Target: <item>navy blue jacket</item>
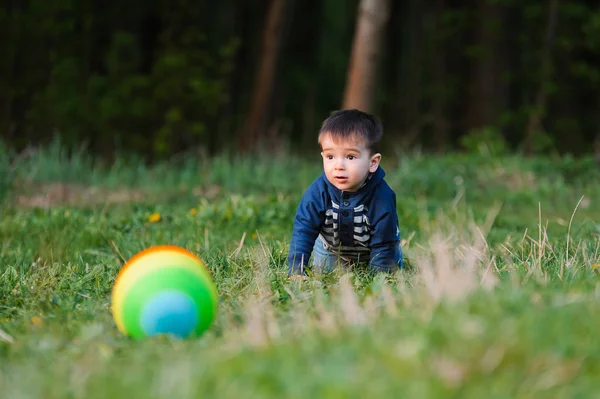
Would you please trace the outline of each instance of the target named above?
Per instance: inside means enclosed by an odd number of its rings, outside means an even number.
[[[394,192],[384,180],[385,172],[380,166],[360,189],[355,192],[342,191],[330,183],[323,172],[306,190],[298,206],[294,220],[291,240],[288,257],[289,274],[301,274],[308,263],[316,240],[319,236],[327,242],[334,251],[338,250],[342,256],[346,253],[357,253],[368,254],[370,267],[376,271],[389,271],[403,266],[402,251],[400,245],[400,234],[396,209],[396,196]]]

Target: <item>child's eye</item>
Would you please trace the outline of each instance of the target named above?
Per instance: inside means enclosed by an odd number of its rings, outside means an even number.
[[[352,160],[356,158],[355,156],[351,155],[350,154],[347,158],[350,160]]]
[[[332,158],[333,160],[333,156],[331,155],[327,155],[327,159],[331,160]]]

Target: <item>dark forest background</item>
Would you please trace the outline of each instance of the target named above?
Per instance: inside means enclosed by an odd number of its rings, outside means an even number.
[[[531,153],[584,154],[600,150],[600,2],[588,0],[261,0],[192,1],[188,0],[5,0],[0,15],[0,135],[7,146],[19,150],[60,137],[63,144],[109,158],[120,152],[135,152],[151,159],[165,158],[181,152],[200,151],[210,155],[224,150],[247,151],[262,145],[272,149],[314,150],[319,123],[334,109],[354,106],[377,114],[384,122],[387,143],[394,146],[419,147],[434,153],[484,144]]]

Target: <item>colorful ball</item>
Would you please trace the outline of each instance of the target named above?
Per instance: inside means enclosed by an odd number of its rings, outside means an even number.
[[[112,289],[111,300],[111,310],[118,330],[125,335],[134,338],[142,338],[160,334],[169,334],[182,338],[201,335],[210,327],[216,316],[218,304],[218,294],[210,272],[203,261],[190,252],[177,246],[161,245],[142,250],[127,261],[118,274]]]

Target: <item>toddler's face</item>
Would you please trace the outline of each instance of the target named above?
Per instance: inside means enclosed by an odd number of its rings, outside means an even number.
[[[371,155],[364,142],[357,140],[334,140],[330,134],[324,134],[321,138],[321,145],[324,170],[327,178],[334,186],[341,190],[350,192],[357,191],[365,181],[369,173],[377,171],[381,157],[380,153]]]

